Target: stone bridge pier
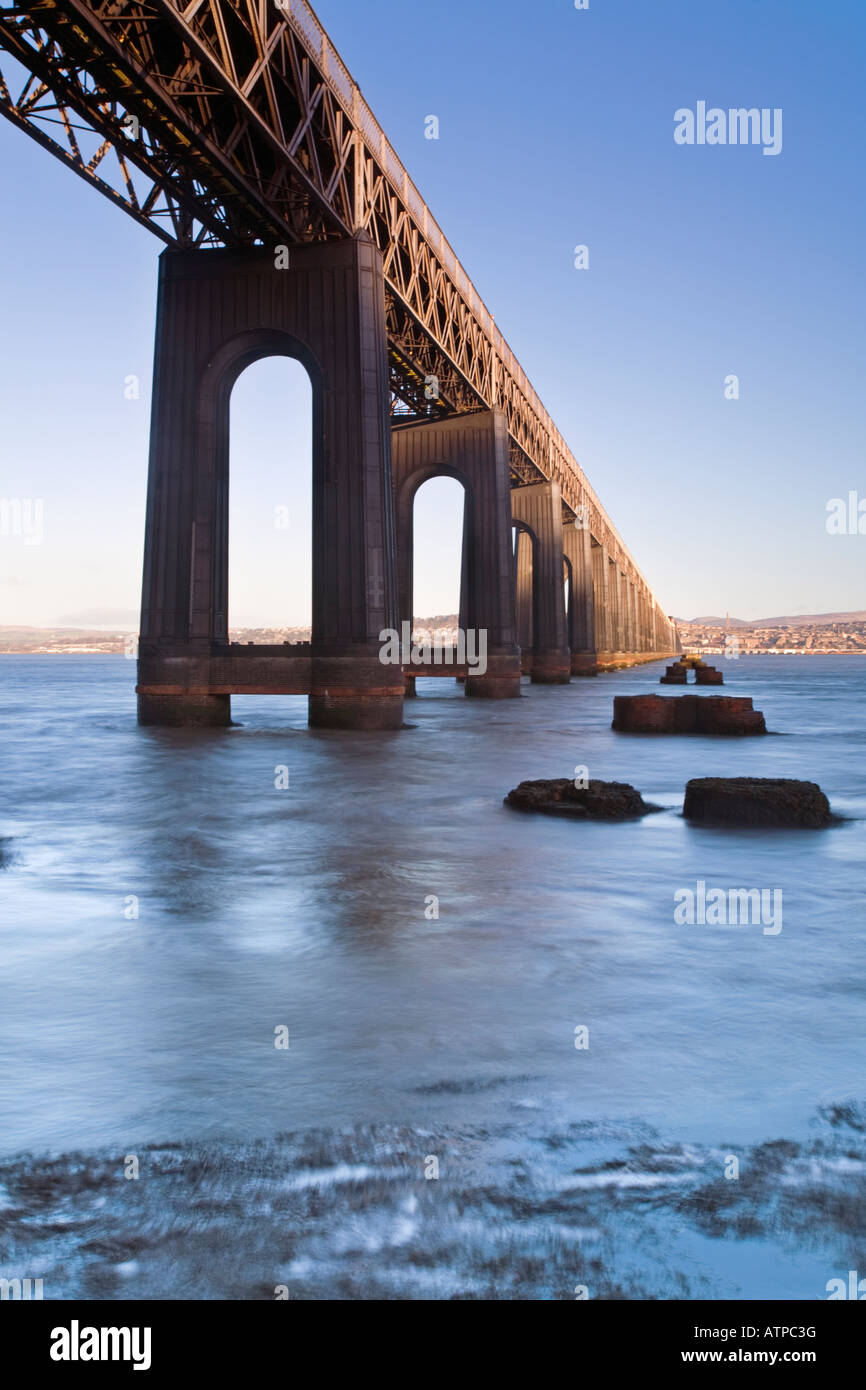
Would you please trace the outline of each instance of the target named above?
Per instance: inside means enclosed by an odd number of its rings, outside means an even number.
[[[289,268],[277,270],[274,250],[164,251],[160,265],[138,684],[139,720],[148,724],[228,724],[231,693],[307,693],[311,725],[360,729],[398,729],[402,726],[404,682],[402,667],[380,662],[380,631],[396,627],[397,613],[384,287],[381,258],[371,240],[362,238],[291,247]],[[313,396],[313,620],[310,646],[250,647],[230,644],[228,630],[229,400],[234,380],[255,360],[272,354],[298,358],[309,372]]]
[[[394,426],[391,439],[396,521],[398,606],[401,622],[413,622],[413,517],[415,497],[422,484],[435,476],[451,476],[464,487],[464,526],[460,624],[463,629],[486,633],[487,669],[483,675],[468,674],[465,684],[466,695],[495,699],[518,697],[520,693],[520,658],[516,635],[509,501],[509,440],[506,418],[502,412],[482,410],[471,414]]]
[[[591,584],[594,607],[596,650],[599,670],[651,661],[674,654],[682,649],[674,624],[658,608],[654,599],[642,580],[626,562],[610,553],[607,546],[590,537]]]
[[[571,675],[581,677],[594,676],[598,673],[595,628],[595,605],[592,572],[592,540],[589,529],[578,520],[563,523],[562,535],[568,594],[568,642],[571,653]]]
[[[562,499],[557,482],[540,482],[511,489],[511,515],[518,534],[514,565],[519,637],[524,665],[534,684],[567,684],[570,679],[572,659],[567,636],[563,558]]]

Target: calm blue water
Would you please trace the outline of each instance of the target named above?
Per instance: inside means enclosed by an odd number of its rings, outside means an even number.
[[[452,681],[421,683],[400,735],[310,733],[302,698],[234,699],[235,729],[192,733],[136,727],[133,664],[121,658],[0,657],[3,774],[0,780],[0,1155],[0,1213],[7,1206],[0,1272],[44,1274],[47,1296],[269,1297],[281,1281],[298,1297],[569,1297],[581,1281],[598,1297],[823,1297],[827,1279],[865,1265],[866,1129],[864,1070],[866,791],[866,661],[856,658],[749,658],[723,663],[728,693],[752,695],[777,737],[737,740],[622,737],[609,730],[614,694],[659,689],[657,665],[557,688],[526,687],[521,702],[468,702]],[[678,813],[691,775],[797,776],[819,781],[845,823],[824,832],[745,832],[689,827]],[[629,781],[665,812],[619,826],[523,816],[502,806],[502,796],[524,778],[569,776],[582,763],[593,777]],[[782,890],[783,928],[676,926],[674,893],[697,884]],[[141,1179],[123,1181],[124,1155],[142,1157]],[[740,1180],[723,1179],[727,1154],[740,1159]],[[425,1159],[440,1158],[440,1180],[425,1181]],[[575,1027],[589,1028],[589,1050],[575,1050]],[[289,768],[289,789],[274,788],[277,767]],[[273,1047],[280,1026],[289,1029],[288,1051]],[[424,915],[431,894],[439,899],[438,921]]]

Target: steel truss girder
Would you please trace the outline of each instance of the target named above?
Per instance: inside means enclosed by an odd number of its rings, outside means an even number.
[[[11,5],[0,2],[0,49],[6,49],[33,76],[16,99],[0,74],[0,111],[165,242],[182,247],[306,242],[367,233],[378,246],[384,263],[391,388],[396,409],[422,417],[497,407],[508,417],[514,485],[549,479],[559,483],[568,521],[580,510],[595,539],[606,546],[621,568],[650,596],[630,554],[448,245],[306,0],[40,0]],[[102,141],[87,161],[77,141],[76,119]],[[439,400],[428,401],[423,388],[428,376],[439,379]],[[113,184],[98,171],[115,158],[120,177]],[[135,138],[130,138],[130,117],[140,124]]]

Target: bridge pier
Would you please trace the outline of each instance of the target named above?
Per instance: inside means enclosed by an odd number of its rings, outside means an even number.
[[[517,530],[513,560],[514,586],[516,608],[517,638],[520,651],[521,674],[531,676],[533,667],[534,627],[533,551],[534,539],[531,533],[520,525]]]
[[[274,250],[164,251],[160,264],[138,688],[141,723],[227,725],[232,693],[307,693],[310,725],[354,729],[398,729],[402,723],[404,680],[400,665],[383,665],[379,658],[381,629],[396,627],[396,586],[390,462],[384,283],[380,256],[369,238],[291,247],[289,269],[276,269]],[[313,387],[313,639],[309,648],[242,647],[228,643],[228,574],[229,402],[234,381],[251,362],[274,354],[296,358],[307,368]]]
[[[229,694],[221,695],[195,694],[183,693],[183,688],[177,693],[155,693],[138,689],[138,722],[143,725],[162,725],[170,727],[225,727],[231,724],[230,699]]]
[[[627,575],[621,567],[620,561],[616,560],[614,565],[616,576],[616,590],[617,638],[615,652],[616,657],[621,661],[625,661],[632,650],[630,610],[630,585]]]
[[[639,651],[636,618],[636,597],[635,588],[630,576],[625,574],[626,624],[625,651],[629,653],[635,653]]]
[[[592,577],[591,536],[587,526],[567,522],[563,527],[563,551],[569,566],[571,599],[568,617],[568,635],[571,654],[571,672],[572,676],[587,677],[598,675],[596,647],[594,600]]]
[[[609,669],[670,656],[682,648],[673,625],[657,606],[642,580],[633,578],[627,569],[623,570],[620,558],[612,557],[606,545],[589,536],[589,554],[596,654],[599,669]]]
[[[486,634],[487,668],[483,675],[472,675],[470,669],[464,684],[467,696],[496,699],[520,697],[520,657],[516,639],[514,596],[511,569],[511,526],[509,492],[509,441],[506,417],[502,412],[481,410],[470,414],[396,425],[391,432],[391,452],[396,516],[398,605],[401,621],[413,622],[413,515],[416,493],[423,483],[436,476],[452,476],[463,485],[465,494],[460,603],[460,625],[463,630]]]
[[[599,660],[609,659],[614,647],[613,628],[610,591],[611,585],[609,555],[605,545],[592,539],[591,544],[591,555],[597,655]]]
[[[531,640],[531,680],[540,684],[566,684],[570,681],[571,655],[567,640],[563,571],[563,537],[561,492],[557,482],[543,482],[511,489],[511,518],[520,528],[516,559],[516,587],[521,640]],[[531,553],[522,540],[524,531],[531,539]],[[531,611],[531,638],[527,639],[528,615]],[[531,575],[531,610],[528,598]]]

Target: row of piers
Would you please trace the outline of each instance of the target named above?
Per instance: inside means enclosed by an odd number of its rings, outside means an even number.
[[[384,282],[380,257],[371,240],[358,239],[292,248],[290,269],[277,271],[271,251],[166,251],[160,264],[138,685],[139,720],[148,724],[227,724],[232,694],[307,693],[311,725],[363,729],[400,728],[408,680],[401,665],[383,664],[381,633],[412,621],[413,506],[417,489],[432,476],[451,475],[463,484],[465,496],[460,626],[486,634],[487,670],[465,681],[467,695],[495,699],[519,696],[521,673],[537,684],[558,684],[608,668],[671,655],[680,650],[674,625],[661,613],[628,556],[614,553],[585,526],[566,515],[556,481],[511,487],[507,418],[496,409],[399,425],[390,416]],[[229,400],[234,381],[251,362],[271,354],[295,357],[307,368],[313,387],[313,628],[310,646],[247,647],[228,642],[228,504]]]

